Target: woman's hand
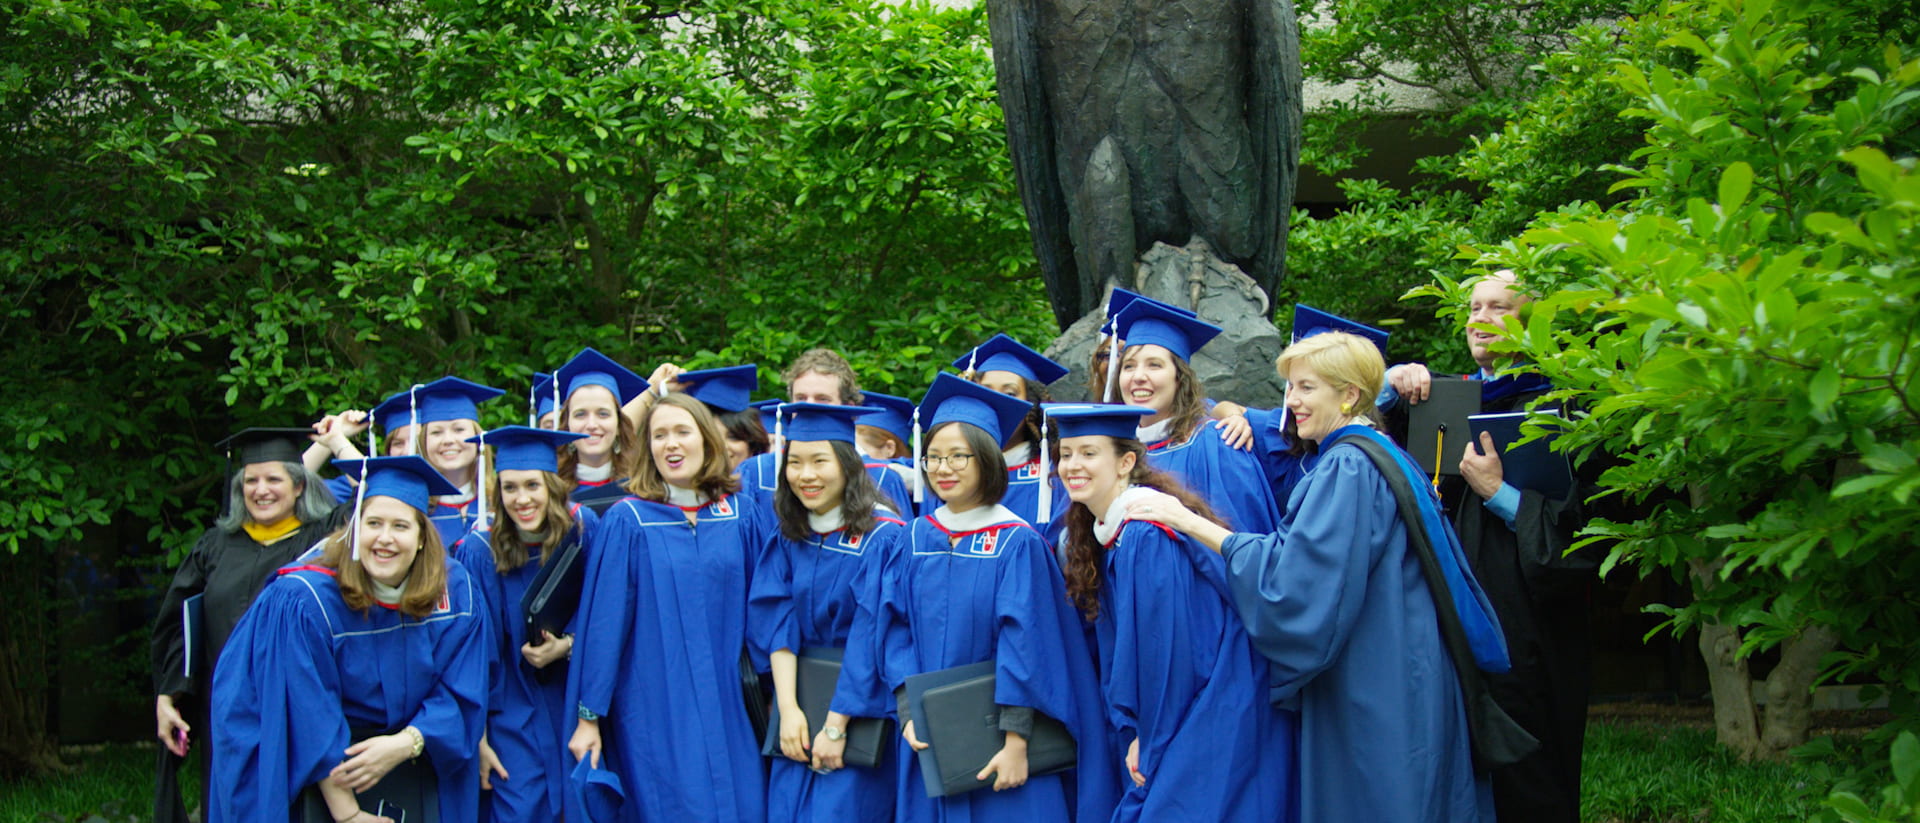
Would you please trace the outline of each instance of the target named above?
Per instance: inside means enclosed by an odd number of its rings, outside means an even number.
[[[829,711],[823,728],[813,739],[811,767],[817,772],[830,772],[845,767],[844,752],[846,747],[845,732],[851,718],[841,713]],[[842,733],[838,740],[827,737],[826,728],[836,728]]]
[[[678,365],[671,363],[662,363],[653,371],[647,379],[651,393],[659,394],[663,386],[670,392],[682,391],[684,387],[679,384],[678,379],[686,370]]]
[[[509,780],[509,775],[496,753],[491,747],[488,738],[483,734],[479,747],[477,759],[480,767],[480,785],[483,790],[492,790],[492,786],[490,778],[491,774],[497,773],[502,781]]]
[[[185,721],[175,706],[171,695],[163,694],[156,697],[155,708],[157,726],[156,734],[167,750],[180,757],[184,757],[188,754],[190,726]]]
[[[364,811],[359,807],[357,798],[352,791],[335,785],[323,779],[318,785],[319,790],[328,809],[329,816],[337,823],[395,823],[390,818],[375,815]]]
[[[1490,432],[1483,431],[1480,435],[1478,453],[1473,442],[1468,443],[1459,466],[1461,474],[1472,490],[1485,500],[1489,500],[1498,493],[1504,482],[1503,467],[1499,452]]]
[[[1253,443],[1253,433],[1251,424],[1244,415],[1240,414],[1217,418],[1220,424],[1223,441],[1230,447],[1237,450],[1250,451]]]
[[[600,758],[602,743],[597,721],[580,719],[568,744],[568,749],[577,761],[592,755],[591,768],[600,768]]]
[[[1144,491],[1131,501],[1125,512],[1126,518],[1160,523],[1192,537],[1215,552],[1219,552],[1226,539],[1232,535],[1231,531],[1194,513],[1172,496],[1158,491]]]
[[[1125,762],[1128,772],[1136,786],[1145,787],[1146,780],[1139,767],[1139,741],[1137,736],[1129,745],[1125,758]]]
[[[543,641],[540,645],[523,644],[521,651],[525,660],[535,668],[544,668],[559,660],[567,658],[570,654],[574,638],[569,634],[563,634],[557,637],[546,630],[542,630]]]
[[[329,778],[337,784],[357,792],[363,792],[375,786],[393,769],[413,756],[413,737],[403,729],[400,733],[372,737],[349,746],[345,751],[348,759],[330,771]]]
[[[995,776],[993,788],[996,792],[1020,787],[1028,780],[1028,748],[1026,738],[1012,732],[1007,732],[1003,747],[976,776],[976,780],[985,781],[990,774]]]
[[[914,734],[913,720],[908,720],[902,726],[901,732],[903,737],[912,749],[916,751],[920,751],[929,748],[929,744],[921,742]]]
[[[811,736],[806,716],[797,704],[781,705],[779,710],[780,720],[779,740],[783,754],[790,759],[802,763],[809,763],[810,759],[808,742]]]

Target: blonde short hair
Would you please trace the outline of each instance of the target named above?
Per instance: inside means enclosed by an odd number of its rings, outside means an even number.
[[[1370,409],[1384,382],[1385,364],[1377,348],[1369,341],[1356,335],[1342,332],[1325,332],[1294,343],[1284,350],[1276,361],[1276,368],[1283,380],[1294,365],[1302,365],[1310,369],[1339,392],[1351,386],[1360,390],[1359,409]]]

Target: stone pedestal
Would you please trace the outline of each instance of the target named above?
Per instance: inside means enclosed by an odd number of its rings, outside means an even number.
[[[1236,402],[1252,408],[1274,408],[1282,404],[1284,390],[1272,364],[1286,344],[1270,320],[1271,307],[1256,283],[1238,268],[1219,259],[1204,240],[1195,238],[1182,248],[1156,242],[1135,265],[1133,282],[1119,285],[1152,298],[1196,312],[1203,319],[1225,330],[1197,353],[1192,363],[1209,398]],[[1053,384],[1050,393],[1055,401],[1100,400],[1097,394],[1089,396],[1088,366],[1093,346],[1101,340],[1100,328],[1105,320],[1103,307],[1080,318],[1046,348],[1045,355],[1072,370],[1069,376]]]

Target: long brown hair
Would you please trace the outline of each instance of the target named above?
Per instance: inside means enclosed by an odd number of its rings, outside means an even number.
[[[424,619],[438,607],[447,590],[447,554],[438,530],[421,511],[413,510],[420,542],[404,586],[399,609],[403,614]],[[327,538],[319,565],[335,570],[336,580],[346,606],[363,614],[373,606],[372,581],[362,564],[352,559],[352,544],[353,523],[349,522]]]
[[[634,422],[626,415],[616,394],[614,398],[616,426],[612,457],[612,472],[610,479],[626,479],[634,476],[642,449]],[[569,443],[558,452],[558,473],[570,486],[577,482],[577,469],[579,462],[575,443]],[[561,407],[555,422],[559,431],[570,432],[567,423],[569,417],[571,397]]]
[[[703,462],[695,484],[696,490],[710,500],[716,500],[739,489],[739,481],[733,476],[727,454],[724,431],[706,404],[685,393],[671,393],[651,404],[644,413],[637,428],[642,432],[650,432],[652,418],[663,405],[680,408],[690,413],[701,436]],[[650,445],[635,449],[639,459],[626,487],[629,492],[644,499],[660,502],[667,501],[667,485],[654,462]]]
[[[1188,362],[1176,355],[1169,353],[1175,372],[1174,394],[1166,414],[1172,422],[1167,429],[1169,442],[1176,445],[1187,441],[1195,434],[1208,415],[1203,388],[1196,373]],[[1128,346],[1122,353],[1123,370],[1125,360],[1137,353],[1140,346]]]
[[[1094,536],[1095,515],[1086,505],[1076,502],[1069,506],[1065,516],[1066,532],[1064,537],[1067,559],[1065,574],[1068,594],[1076,606],[1090,622],[1097,620],[1100,612],[1099,593],[1104,583],[1102,570],[1107,549]],[[1148,464],[1145,445],[1136,439],[1108,437],[1114,447],[1116,461],[1128,454],[1135,454],[1135,462],[1128,478],[1129,485],[1148,487],[1173,496],[1184,506],[1202,517],[1223,527],[1229,524],[1216,515],[1203,499],[1183,486],[1171,475],[1153,468]]]
[[[531,559],[527,546],[522,542],[519,529],[508,514],[503,494],[496,475],[492,496],[493,511],[495,520],[490,530],[490,546],[498,572],[507,573],[526,565]],[[547,493],[543,524],[545,533],[540,559],[542,563],[563,544],[569,533],[577,527],[568,499],[571,484],[556,474],[542,471],[541,478]]]

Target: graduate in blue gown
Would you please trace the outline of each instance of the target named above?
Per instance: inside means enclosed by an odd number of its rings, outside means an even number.
[[[894,552],[884,570],[874,629],[884,652],[876,675],[896,694],[907,676],[992,660],[995,664],[997,701],[1006,744],[978,777],[991,787],[933,800],[926,795],[915,752],[902,749],[897,821],[1073,820],[1104,821],[1111,815],[1121,779],[1098,692],[1098,679],[1080,622],[1066,599],[1060,570],[1038,532],[997,502],[1006,480],[998,449],[1004,433],[1024,420],[1028,405],[943,372],[921,404],[928,426],[923,461],[931,489],[945,504],[913,522],[903,551]],[[1076,769],[1062,774],[1030,776],[1025,747],[1036,711],[1059,720],[1075,738],[1081,758]],[[914,720],[904,706],[896,707],[909,750],[927,746],[914,733]],[[851,644],[866,644],[858,626]]]
[[[777,704],[782,753],[771,761],[767,805],[770,819],[801,821],[890,821],[894,812],[895,763],[888,761],[877,767],[849,766],[842,760],[850,714],[831,709],[823,728],[810,728],[795,691],[798,652],[832,647],[853,658],[855,671],[871,671],[876,648],[848,649],[848,640],[863,591],[877,597],[879,562],[899,544],[906,525],[887,508],[853,447],[855,419],[873,408],[799,403],[782,406],[785,472],[777,494],[778,531],[767,538],[755,572],[749,608],[749,630],[757,650],[769,659]],[[886,717],[891,706],[873,679],[843,676],[849,694],[833,704],[863,707],[870,717]]]
[[[1476,771],[1459,673],[1443,642],[1435,603],[1387,482],[1358,446],[1335,443],[1350,434],[1390,444],[1362,418],[1379,390],[1383,368],[1377,349],[1357,336],[1336,332],[1305,339],[1282,354],[1279,365],[1289,382],[1287,408],[1295,415],[1301,436],[1323,446],[1319,462],[1297,487],[1278,531],[1265,535],[1233,533],[1200,518],[1166,495],[1147,495],[1129,506],[1127,515],[1162,522],[1223,553],[1234,603],[1256,645],[1270,663],[1274,698],[1299,707],[1301,808],[1303,820],[1389,820],[1404,823],[1456,823],[1493,820],[1488,782]],[[1416,493],[1443,569],[1454,584],[1450,593],[1480,670],[1501,671],[1508,666],[1499,624],[1417,472],[1403,459],[1400,467]]]
[[[1212,506],[1215,513],[1237,530],[1255,533],[1271,532],[1280,515],[1270,484],[1247,481],[1264,474],[1258,457],[1228,445],[1221,422],[1209,419],[1204,392],[1189,362],[1193,354],[1219,333],[1222,329],[1150,299],[1136,299],[1126,304],[1114,321],[1125,343],[1118,370],[1117,398],[1123,403],[1150,409],[1135,437],[1148,445],[1150,465],[1170,474]]]
[[[495,821],[550,821],[563,815],[564,779],[574,764],[565,747],[577,716],[567,692],[566,660],[573,647],[572,631],[529,639],[522,600],[546,563],[571,544],[581,543],[581,564],[591,555],[586,540],[598,521],[590,509],[566,500],[564,482],[558,477],[556,450],[585,436],[515,425],[493,430],[475,439],[494,449],[494,522],[475,527],[453,554],[467,568],[484,600],[490,643],[488,718],[479,753],[485,818]]]
[[[390,396],[372,412],[390,438],[397,429],[410,426],[407,454],[420,455],[457,490],[454,494],[435,496],[428,513],[444,544],[451,547],[479,521],[485,509],[483,479],[487,474],[481,450],[467,440],[482,432],[477,404],[502,395],[504,391],[450,376]]]
[[[881,410],[862,416],[856,426],[856,446],[868,469],[883,467],[894,473],[900,484],[895,501],[902,506],[896,510],[909,520],[937,506],[938,499],[928,505],[924,485],[917,489],[911,447],[913,437],[911,433],[915,404],[907,398],[867,391],[861,404]]]
[[[440,821],[472,821],[478,814],[478,771],[473,760],[481,735],[487,697],[487,634],[478,593],[465,567],[447,557],[437,531],[425,520],[430,494],[451,495],[455,489],[418,456],[337,462],[342,469],[364,479],[357,512],[350,523],[305,557],[278,572],[234,630],[215,670],[213,693],[215,764],[209,822],[234,823],[286,819],[303,790],[318,788],[333,819],[373,820],[372,803],[391,770],[423,755],[436,779]],[[417,810],[408,823],[423,819]]]
[[[649,388],[646,380],[590,347],[584,349],[555,371],[554,380],[560,392],[559,430],[587,435],[585,439],[572,443],[560,456],[560,476],[573,485],[568,498],[600,514],[628,495],[625,488],[644,450],[633,421],[623,408]]]
[[[585,617],[570,666],[579,683],[578,721],[568,747],[576,758],[589,757],[617,774],[628,792],[622,819],[684,823],[764,820],[765,811],[764,762],[746,710],[739,667],[747,639],[746,620],[751,563],[760,545],[759,535],[736,496],[737,482],[728,471],[723,434],[704,404],[687,395],[675,392],[653,402],[640,426],[647,442],[627,498],[605,512],[593,540]]]
[[[1008,473],[1008,487],[1000,503],[1045,533],[1053,519],[1053,512],[1041,512],[1042,486],[1055,482],[1041,458],[1040,404],[1049,401],[1047,386],[1068,374],[1068,369],[1004,334],[998,334],[954,361],[952,365],[964,378],[1030,404],[1030,410],[1025,420],[1010,435],[1002,450]],[[1062,500],[1059,488],[1053,488],[1047,499]]]
[[[1146,463],[1144,445],[1133,438],[1142,408],[1105,405],[1049,406],[1046,411],[1059,433],[1059,475],[1073,503],[1064,513],[1068,592],[1095,629],[1107,712],[1119,743],[1126,745],[1130,780],[1112,820],[1283,823],[1297,819],[1296,717],[1267,701],[1268,665],[1254,648],[1232,606],[1223,559],[1214,552],[1162,525],[1126,517],[1127,503],[1152,489],[1176,496],[1197,512],[1207,512],[1204,502]]]

